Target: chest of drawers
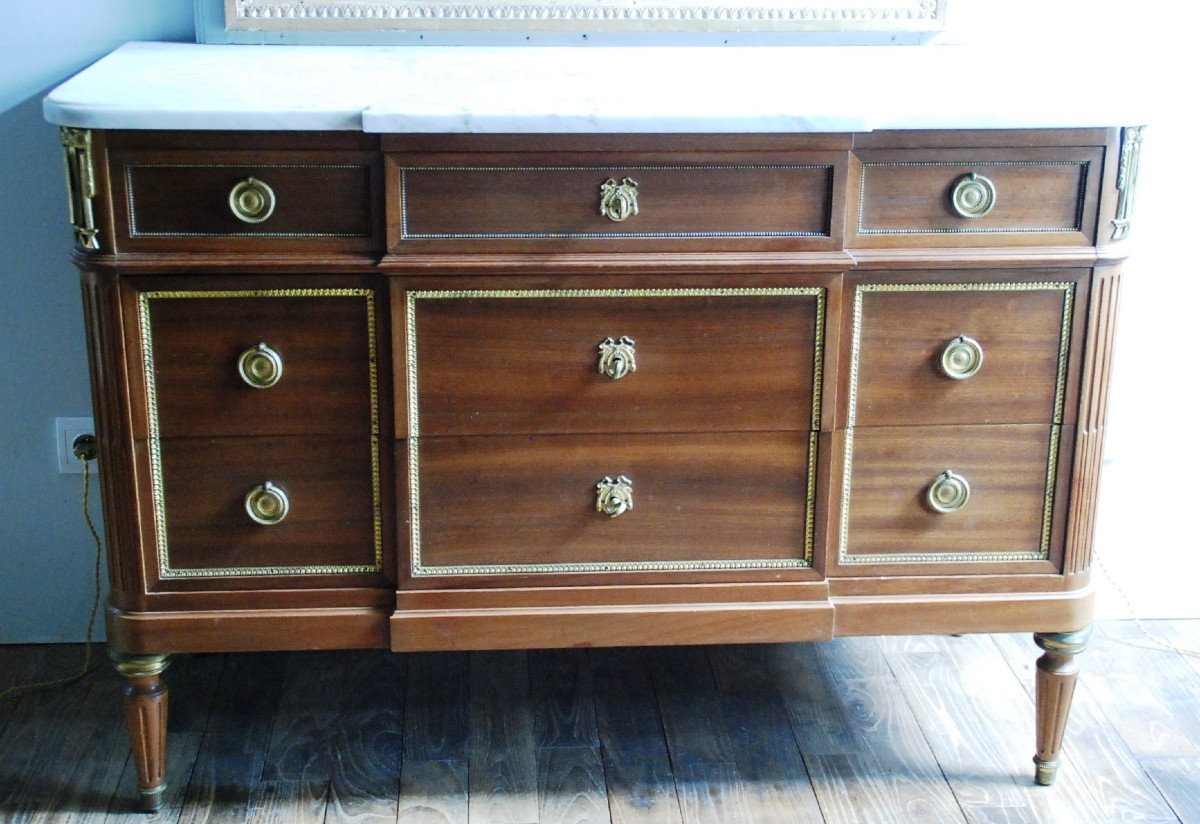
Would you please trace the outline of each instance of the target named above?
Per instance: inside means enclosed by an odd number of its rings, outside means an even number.
[[[1089,568],[1111,338],[1139,129],[1085,128],[780,135],[482,135],[64,130],[86,310],[112,584],[107,627],[117,667],[128,677],[127,714],[146,807],[155,807],[163,792],[166,655],[176,652],[368,647],[415,650],[804,641],[878,633],[1035,631],[1039,643],[1037,781],[1052,782],[1091,606]]]

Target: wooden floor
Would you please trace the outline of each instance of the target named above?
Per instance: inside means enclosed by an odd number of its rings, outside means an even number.
[[[118,710],[120,683],[106,667],[76,686],[0,702],[0,821],[102,822],[545,822],[677,823],[796,822],[1200,822],[1200,659],[1154,648],[1131,622],[1100,624],[1076,695],[1061,778],[1053,789],[1033,786],[1032,668],[1037,652],[1028,635],[859,639],[804,645],[401,655],[378,652],[178,656],[168,671],[172,707],[168,804],[157,818],[128,812],[135,784]],[[79,646],[0,647],[0,685],[59,674],[78,664]],[[1152,623],[1150,629],[1183,645],[1200,647],[1200,621]]]

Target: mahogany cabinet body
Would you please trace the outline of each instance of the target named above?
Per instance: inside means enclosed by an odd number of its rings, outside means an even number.
[[[83,280],[112,585],[107,618],[110,644],[126,663],[175,652],[364,647],[427,650],[804,641],[863,634],[1002,631],[1075,634],[1091,621],[1090,556],[1123,230],[1129,128],[801,135],[366,135],[354,133],[89,132],[96,249],[76,253]],[[633,189],[634,211],[604,215],[605,192]],[[1056,744],[1039,747],[1039,769],[1056,758]],[[142,791],[152,806],[156,778],[147,776]]]

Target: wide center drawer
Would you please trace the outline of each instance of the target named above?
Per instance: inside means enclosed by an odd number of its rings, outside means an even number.
[[[672,572],[803,568],[812,562],[815,437],[806,432],[717,435],[635,435],[424,438],[410,444],[416,482],[412,494],[411,570],[414,576],[525,575],[539,573]]]
[[[495,249],[685,249],[760,246],[767,240],[782,248],[831,248],[835,235],[833,193],[845,167],[845,153],[709,156],[648,162],[623,155],[566,156],[549,154],[510,156],[472,155],[464,157],[396,154],[389,156],[389,248],[393,253],[416,252],[437,248],[469,248],[483,241]]]
[[[690,289],[413,291],[407,292],[410,432],[422,435],[811,430],[818,427],[825,297],[823,287]]]

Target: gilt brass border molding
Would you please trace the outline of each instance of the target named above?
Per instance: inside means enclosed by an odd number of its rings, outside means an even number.
[[[814,553],[818,441],[821,416],[826,302],[826,287],[764,287],[760,288],[711,288],[528,290],[467,290],[409,291],[406,296],[406,326],[408,423],[410,548],[411,573],[413,577],[488,575],[512,575],[538,573],[588,573],[806,569],[811,567]],[[807,461],[805,544],[803,558],[704,561],[696,560],[430,566],[423,564],[421,550],[420,485],[420,436],[416,305],[418,300],[548,298],[557,299],[626,298],[734,297],[744,296],[815,296],[813,391]]]
[[[379,574],[383,569],[382,501],[380,469],[380,427],[377,354],[377,336],[374,290],[353,288],[297,289],[193,290],[176,291],[154,290],[138,293],[138,317],[148,415],[152,493],[159,579],[318,575]],[[163,487],[163,471],[154,360],[153,339],[150,311],[152,301],[167,299],[239,298],[311,298],[339,297],[364,298],[368,344],[371,356],[368,360],[369,376],[371,442],[370,447],[373,506],[374,564],[180,568],[171,565],[167,534],[168,516]]]
[[[408,214],[407,176],[409,172],[486,172],[503,173],[527,171],[595,171],[600,175],[609,176],[617,166],[546,165],[538,166],[400,166],[400,184],[401,240],[452,239],[597,239],[614,238],[647,239],[698,238],[831,238],[831,229],[824,232],[802,231],[755,231],[643,232],[433,232],[414,233],[409,231]],[[837,167],[830,163],[798,164],[732,164],[722,165],[670,164],[632,165],[619,167],[620,171],[691,171],[787,169],[824,169],[834,176]]]
[[[462,0],[225,0],[225,28],[229,31],[354,32],[417,31],[495,31],[499,30],[562,31],[588,30],[635,31],[932,31],[944,28],[946,0],[826,0],[821,4],[798,0],[768,0],[751,3],[697,3],[690,0],[658,0],[649,4],[631,0],[574,0],[570,2],[520,2],[516,0],[488,0],[484,3]]]
[[[853,323],[848,400],[848,412],[842,482],[842,504],[838,546],[838,564],[974,563],[1047,560],[1049,556],[1062,421],[1063,417],[1075,288],[1075,283],[1068,281],[1043,282],[1003,282],[947,284],[899,284],[877,283],[857,285],[854,292]],[[961,291],[1005,292],[1010,291],[1063,291],[1063,303],[1053,413],[1050,430],[1040,541],[1038,549],[1020,552],[871,554],[852,554],[848,552],[850,524],[852,476],[858,383],[861,351],[863,296],[872,292],[956,292]]]
[[[1012,234],[1083,232],[1083,218],[1087,205],[1087,184],[1090,161],[1062,160],[983,160],[941,161],[862,162],[856,234],[862,236],[871,235]],[[864,228],[863,223],[866,200],[867,169],[872,168],[937,167],[1002,167],[1007,166],[1076,166],[1080,168],[1074,225],[1067,227],[984,227],[972,226],[930,228],[926,229],[912,228]]]

